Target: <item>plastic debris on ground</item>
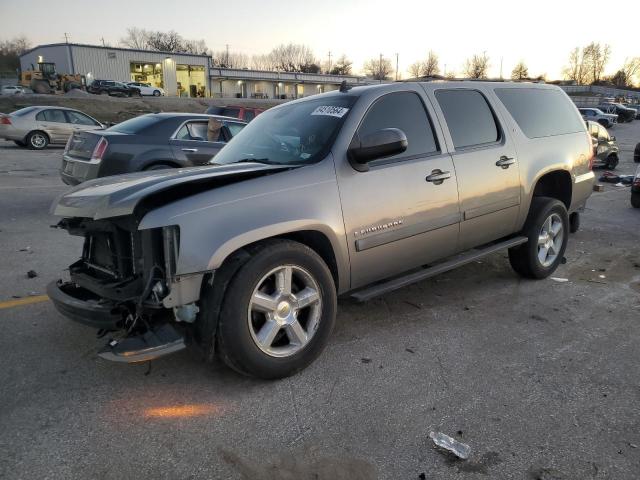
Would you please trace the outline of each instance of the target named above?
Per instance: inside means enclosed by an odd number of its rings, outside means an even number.
[[[570,281],[566,278],[555,277],[551,277],[550,276],[551,280],[562,283]]]
[[[31,279],[32,278],[34,278],[38,276],[37,272],[33,270],[29,270],[27,273],[27,277]]]
[[[462,443],[443,433],[431,431],[429,435],[435,445],[451,453],[464,460],[468,459],[472,450],[469,445]]]
[[[624,186],[631,185],[634,179],[634,175],[616,175],[609,172],[605,172],[599,179],[599,181],[609,183],[613,183],[617,186]]]

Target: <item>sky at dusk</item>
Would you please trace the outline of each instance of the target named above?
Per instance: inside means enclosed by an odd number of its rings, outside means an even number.
[[[498,77],[502,58],[504,76],[509,76],[514,65],[521,59],[528,65],[530,76],[546,73],[549,79],[559,78],[571,49],[593,41],[610,44],[613,53],[605,73],[613,73],[627,57],[640,56],[638,29],[634,24],[640,16],[640,1],[617,2],[621,8],[607,8],[607,2],[586,0],[577,1],[543,0],[528,2],[490,0],[480,1],[461,0],[432,2],[412,0],[326,0],[315,2],[260,0],[188,2],[162,0],[112,1],[105,2],[66,0],[58,3],[39,0],[0,0],[0,41],[19,35],[26,35],[33,45],[64,41],[64,33],[75,43],[101,44],[102,38],[114,47],[130,26],[156,30],[175,30],[185,38],[204,39],[212,50],[222,50],[228,43],[231,49],[248,55],[266,53],[280,43],[302,43],[311,47],[320,61],[326,61],[330,50],[334,59],[344,53],[352,60],[357,74],[365,60],[383,54],[394,61],[398,52],[401,72],[406,72],[410,64],[425,57],[431,48],[439,55],[441,67],[460,72],[465,59],[475,53],[487,52],[491,60],[490,75]]]

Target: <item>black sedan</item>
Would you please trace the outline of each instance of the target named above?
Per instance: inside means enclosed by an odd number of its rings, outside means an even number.
[[[104,130],[91,132],[87,131],[78,131],[71,136],[64,151],[60,178],[67,184],[74,185],[93,178],[147,170],[188,167],[207,164],[225,145],[234,136],[242,130],[247,123],[234,118],[212,115],[180,113],[158,113],[143,115],[126,121]]]
[[[107,94],[111,96],[123,96],[128,97],[137,96],[141,96],[141,92],[140,88],[115,81],[109,80],[94,80],[87,88],[87,92],[95,94]]]

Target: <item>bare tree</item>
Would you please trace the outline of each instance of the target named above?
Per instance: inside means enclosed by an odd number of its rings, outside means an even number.
[[[211,53],[205,41],[201,39],[202,40],[183,40],[181,45],[180,50],[184,52],[189,53],[200,55],[210,55]]]
[[[521,80],[529,78],[528,68],[525,63],[521,60],[516,65],[512,71],[511,76],[511,80]]]
[[[348,59],[348,57],[343,53],[336,61],[336,63],[331,67],[330,73],[336,75],[351,75],[352,71],[352,61]]]
[[[20,36],[12,39],[0,42],[0,71],[14,72],[21,67],[19,59],[20,55],[30,48],[30,41],[24,36]]]
[[[270,55],[276,69],[286,72],[305,72],[316,73],[320,70],[319,63],[316,59],[312,51],[308,46],[290,43],[286,45],[284,44],[278,46],[271,51]]]
[[[476,54],[466,60],[463,67],[463,71],[464,75],[468,78],[475,79],[484,79],[488,77],[489,62],[489,58],[484,51],[482,55]]]
[[[149,48],[148,42],[148,38],[149,32],[143,29],[135,27],[131,27],[127,29],[127,35],[119,40],[120,45],[130,48],[143,50]]]
[[[438,63],[440,62],[436,53],[430,50],[427,57],[424,61],[420,61],[413,64],[409,68],[409,72],[410,76],[414,78],[427,77],[431,77],[439,75],[440,71]]]
[[[366,75],[376,80],[386,80],[390,78],[390,75],[394,70],[391,60],[383,57],[373,58],[366,61],[363,65],[363,69]]]
[[[271,55],[267,54],[262,54],[260,55],[254,55],[251,57],[250,64],[251,68],[258,70],[275,70],[276,66],[274,61]]]
[[[421,60],[410,65],[408,69],[409,74],[411,78],[419,78],[424,76],[423,72],[424,70],[424,64]]]
[[[154,50],[168,52],[178,52],[183,51],[183,38],[175,31],[172,30],[168,32],[156,31],[148,32],[148,36],[147,41],[148,47]]]
[[[566,79],[574,81],[576,84],[581,85],[586,83],[586,76],[588,72],[585,62],[583,51],[580,47],[576,47],[569,53],[569,63],[564,69],[564,75]]]
[[[212,52],[212,62],[214,66],[226,68],[233,68],[240,69],[249,68],[250,62],[248,55],[238,52],[223,50]]]
[[[583,63],[588,69],[587,77],[585,80],[589,83],[596,83],[600,81],[610,57],[611,50],[609,45],[592,42],[583,49]]]
[[[625,58],[625,62],[621,70],[624,72],[626,81],[628,86],[633,86],[634,80],[640,78],[640,57]]]

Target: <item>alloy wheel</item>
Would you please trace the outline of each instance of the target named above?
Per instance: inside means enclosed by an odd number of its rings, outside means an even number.
[[[289,357],[299,352],[310,342],[318,328],[322,310],[322,301],[319,285],[309,272],[299,266],[291,265],[283,265],[272,270],[262,277],[253,291],[248,309],[248,324],[252,339],[260,350],[273,357]]]
[[[557,214],[553,212],[545,221],[542,226],[538,239],[538,260],[542,266],[546,268],[550,266],[555,262],[562,247],[564,236],[564,231],[561,217]]]

